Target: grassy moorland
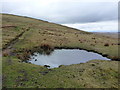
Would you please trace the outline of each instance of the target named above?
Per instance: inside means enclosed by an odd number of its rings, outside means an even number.
[[[120,39],[119,34],[120,36],[120,33],[116,32],[92,32],[100,35],[108,36],[109,37],[116,38]]]
[[[83,88],[81,87],[90,88],[118,88],[118,61],[93,60],[83,64],[79,64],[66,66],[61,66],[60,68],[48,69],[42,66],[35,65],[27,63],[23,63],[22,60],[26,60],[30,54],[31,54],[36,51],[39,51],[41,47],[45,46],[49,46],[46,48],[78,48],[99,53],[104,56],[106,56],[112,59],[113,60],[119,60],[118,51],[118,46],[120,45],[117,38],[110,37],[103,35],[95,34],[83,31],[52,23],[47,22],[40,20],[24,17],[12,15],[3,14],[2,17],[2,41],[3,49],[2,47],[3,53],[3,87],[34,87],[47,88],[45,87],[54,88],[70,88],[74,87]]]
[[[4,57],[3,60],[3,86],[6,87],[11,87],[16,88],[16,87],[20,88],[24,87],[29,88],[33,88],[37,87],[44,88],[84,88],[82,87],[89,88],[117,88],[118,86],[118,62],[114,61],[95,60],[90,61],[86,63],[81,64],[77,64],[66,66],[61,66],[60,68],[48,69],[41,66],[29,64],[27,63],[18,62],[21,60],[14,58]]]

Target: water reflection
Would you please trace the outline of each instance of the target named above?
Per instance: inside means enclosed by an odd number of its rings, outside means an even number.
[[[53,51],[52,49],[52,52],[48,52],[46,53],[45,51],[41,53],[42,52],[38,53],[34,53],[33,57],[32,55],[29,61],[30,62],[37,65],[42,65],[42,66],[46,65],[50,66],[50,68],[60,67],[58,66],[63,65],[68,65],[73,64],[84,63],[90,60],[96,59],[105,60],[111,60],[107,58],[102,56],[102,55],[92,52],[84,51],[86,50],[71,49],[57,49]]]

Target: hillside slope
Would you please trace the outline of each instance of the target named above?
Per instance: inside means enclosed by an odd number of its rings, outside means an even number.
[[[2,26],[3,34],[3,48],[4,48],[8,47],[10,42],[13,42],[11,41],[22,33],[24,34],[20,36],[17,41],[13,47],[18,51],[24,49],[29,49],[29,50],[35,47],[39,47],[42,44],[47,44],[54,47],[71,48],[80,48],[89,50],[97,52],[109,57],[109,58],[114,59],[118,59],[118,40],[114,38],[100,35],[94,34],[87,32],[82,31],[64,26],[47,22],[30,18],[22,17],[18,16],[10,15],[3,14],[3,28]]]
[[[101,55],[106,56],[112,59],[113,60],[119,60],[118,53],[118,45],[119,47],[118,39],[101,35],[91,33],[60,25],[40,20],[30,18],[26,17],[17,16],[13,15],[3,14],[2,17],[2,38],[3,36],[2,42],[3,48],[2,46],[3,54],[3,87],[12,87],[16,88],[21,87],[29,87],[52,88],[74,88],[76,87],[81,88],[85,87],[86,88],[118,88],[118,61],[93,60],[83,64],[79,64],[66,66],[61,66],[60,68],[50,69],[44,68],[46,67],[20,62],[23,60],[27,60],[29,55],[36,51],[39,51],[40,47],[45,45],[52,49],[57,48],[77,48],[100,53]]]

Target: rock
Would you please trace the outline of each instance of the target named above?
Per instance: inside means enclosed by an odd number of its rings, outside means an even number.
[[[48,65],[44,65],[44,67],[49,68],[51,67]]]

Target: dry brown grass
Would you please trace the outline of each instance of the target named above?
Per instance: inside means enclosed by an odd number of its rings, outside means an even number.
[[[22,49],[27,49],[31,50],[34,47],[39,47],[44,44],[51,45],[49,46],[56,47],[60,47],[67,48],[65,47],[72,48],[81,48],[83,49],[95,51],[101,53],[106,54],[110,57],[114,56],[118,56],[118,51],[117,53],[118,45],[118,39],[110,37],[97,34],[93,34],[91,33],[78,30],[71,28],[66,27],[61,25],[54,24],[42,21],[33,19],[20,17],[9,15],[3,15],[3,26],[7,25],[11,25],[19,27],[17,29],[13,28],[14,29],[10,28],[6,29],[3,28],[3,46],[8,43],[9,43],[9,41],[13,39],[20,33],[25,30],[26,31],[19,39],[15,44],[13,47],[14,49],[15,47],[17,51],[20,51]],[[109,46],[103,45],[107,43],[109,43]],[[9,21],[8,23],[8,19],[9,17]],[[29,30],[29,31],[26,30],[30,29]]]
[[[18,62],[21,60],[24,60],[28,58],[31,54],[32,53],[37,51],[41,51],[41,47],[45,49],[46,49],[48,54],[52,51],[48,50],[55,47],[62,48],[80,48],[84,49],[98,52],[104,55],[104,56],[108,56],[115,59],[118,59],[118,40],[114,38],[106,37],[107,36],[98,35],[87,32],[81,31],[63,26],[46,22],[29,18],[25,18],[11,15],[3,15],[3,25],[13,25],[18,27],[16,28],[3,28],[3,47],[6,43],[7,44],[23,31],[25,30],[25,32],[12,47],[16,56],[12,57],[12,55],[10,60],[9,57],[3,57],[3,77],[5,77],[3,82],[3,86],[6,87],[21,88],[25,87],[29,88],[33,87],[48,88],[60,88],[58,87],[67,88],[77,88],[75,87],[81,88],[85,87],[86,88],[117,88],[118,86],[118,63],[119,62],[115,61],[93,60],[86,63],[64,66],[64,65],[59,68],[57,68],[49,70],[48,69],[41,66],[25,63]],[[110,43],[109,48],[108,46],[104,46],[105,43]],[[6,51],[4,55],[4,56],[8,56],[8,51]],[[11,61],[12,59],[12,64],[10,65]],[[43,53],[45,52],[40,52]],[[9,67],[8,65],[9,62]]]
[[[105,43],[104,46],[109,46],[109,44],[107,43]]]

